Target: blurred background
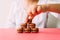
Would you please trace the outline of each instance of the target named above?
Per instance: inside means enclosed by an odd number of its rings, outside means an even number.
[[[0,0],[0,28],[5,28],[5,26],[4,26],[9,13],[9,11],[11,4],[13,0]],[[51,28],[52,26],[52,28],[59,27],[60,27],[60,19],[55,18],[53,15],[49,14],[49,16],[47,26]],[[55,2],[60,3],[60,0],[56,1],[58,0],[48,0],[48,3],[55,3]],[[43,2],[40,3],[44,3],[44,0],[40,0]],[[51,1],[52,2],[50,2],[50,1]]]

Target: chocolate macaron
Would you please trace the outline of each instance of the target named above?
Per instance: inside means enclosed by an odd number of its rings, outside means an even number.
[[[29,28],[25,28],[24,31],[26,33],[31,33],[31,29]]]
[[[19,33],[23,33],[23,28],[18,28],[17,31]]]
[[[22,23],[20,26],[23,28],[27,28],[27,23]]]
[[[32,29],[33,27],[34,29],[36,25],[33,23],[27,25]]]
[[[34,33],[38,33],[39,32],[38,28],[34,28],[30,30],[33,30],[30,32]]]

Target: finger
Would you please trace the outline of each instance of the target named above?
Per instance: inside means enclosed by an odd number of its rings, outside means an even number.
[[[33,19],[33,16],[27,16],[26,19],[26,21],[24,22],[28,23],[29,19]]]
[[[33,17],[32,13],[31,13],[27,15],[25,23],[26,22],[27,24],[28,20],[29,19],[33,19],[34,15]]]
[[[40,14],[42,12],[42,8],[39,4],[37,8],[37,13]]]
[[[32,13],[34,17],[38,14],[37,11],[37,5],[32,9]]]
[[[33,16],[32,12],[29,12],[28,14],[29,16]]]
[[[32,10],[32,14],[38,13],[37,12],[37,6],[35,6]]]
[[[27,24],[28,20],[29,15],[28,14],[25,21]]]
[[[31,13],[30,12],[28,19],[33,19],[34,15]]]

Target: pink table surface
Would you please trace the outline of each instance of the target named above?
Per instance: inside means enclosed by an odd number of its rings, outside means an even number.
[[[40,30],[39,33],[17,33],[16,29],[0,29],[0,40],[60,40],[60,29],[54,28],[45,28],[43,29],[38,29]]]

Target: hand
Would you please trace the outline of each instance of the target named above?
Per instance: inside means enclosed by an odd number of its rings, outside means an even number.
[[[33,19],[34,17],[42,12],[46,12],[47,10],[43,7],[45,6],[36,5],[29,8],[31,9],[28,11],[28,14],[26,18],[26,23],[28,20],[29,19]]]
[[[28,15],[26,15],[30,17],[29,18],[33,19],[34,17],[42,12],[41,6],[39,5],[36,5],[32,6],[28,12]]]

